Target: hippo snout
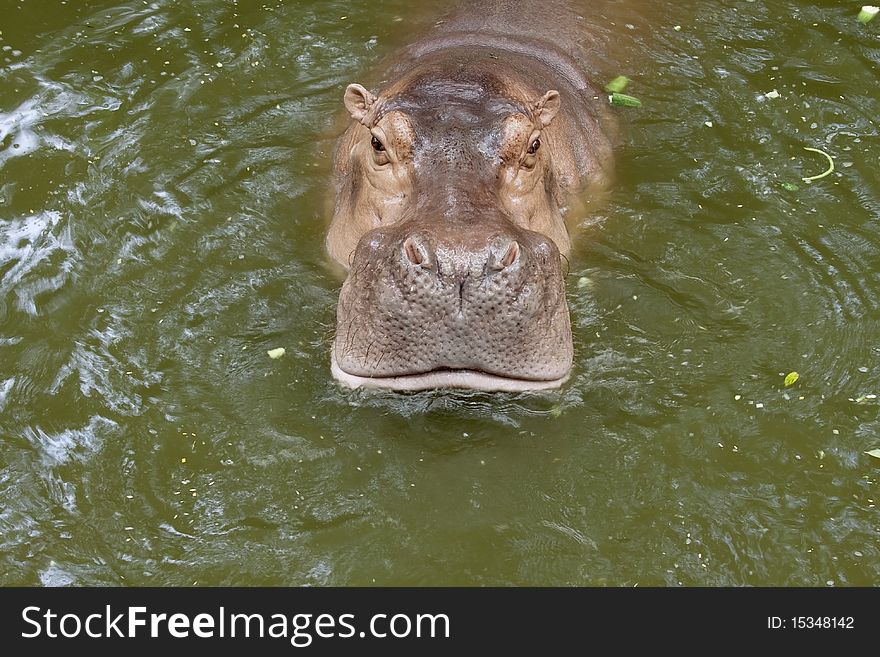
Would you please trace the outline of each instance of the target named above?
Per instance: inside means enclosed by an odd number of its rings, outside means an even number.
[[[347,375],[357,379],[357,384],[409,389],[436,387],[439,376],[446,384],[489,389],[531,389],[556,386],[567,377],[572,361],[571,334],[559,253],[554,244],[544,236],[513,226],[491,227],[443,222],[400,228],[381,229],[364,238],[356,251],[349,276],[341,291],[334,351],[334,370],[343,381]]]

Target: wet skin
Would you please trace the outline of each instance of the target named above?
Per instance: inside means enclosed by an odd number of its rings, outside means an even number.
[[[554,36],[554,26],[571,18],[564,4],[541,3],[543,31],[509,20],[514,5],[499,3],[477,15],[467,9],[451,16],[431,35],[400,53],[384,78],[390,81],[375,94],[359,84],[348,85],[343,101],[353,121],[339,142],[335,160],[337,200],[327,239],[328,253],[349,270],[339,298],[336,335],[331,356],[333,374],[342,384],[409,390],[442,387],[519,391],[559,387],[569,376],[573,355],[569,314],[565,298],[563,262],[571,247],[564,216],[572,195],[582,188],[607,182],[611,153],[600,97],[587,78],[587,58],[577,46],[544,39]]]

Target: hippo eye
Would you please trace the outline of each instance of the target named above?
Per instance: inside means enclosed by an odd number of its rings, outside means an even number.
[[[532,143],[528,149],[527,153],[530,154],[535,154],[540,147],[541,144],[540,139],[535,139]]]
[[[374,136],[372,136],[371,143],[373,149],[378,152],[382,152],[385,151],[385,148],[381,141]]]

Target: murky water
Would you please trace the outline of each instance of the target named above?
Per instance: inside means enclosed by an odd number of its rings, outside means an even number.
[[[569,285],[577,352],[574,377],[558,395],[526,396],[437,392],[405,395],[345,391],[330,379],[328,358],[339,279],[322,254],[328,169],[342,89],[347,82],[367,79],[373,66],[430,18],[412,15],[411,2],[216,2],[212,0],[107,2],[2,0],[0,17],[0,584],[296,584],[863,585],[880,582],[879,460],[864,453],[880,446],[880,147],[878,143],[880,20],[863,27],[854,18],[859,8],[828,2],[656,2],[641,8],[613,2],[590,19],[606,57],[596,76],[628,75],[643,108],[621,110],[623,128],[612,201],[586,222],[572,261]],[[826,158],[803,147],[820,148],[834,157],[835,173],[810,183],[800,181],[827,168]],[[787,389],[782,378],[793,370],[801,377]],[[282,360],[267,358],[274,347],[287,348]]]

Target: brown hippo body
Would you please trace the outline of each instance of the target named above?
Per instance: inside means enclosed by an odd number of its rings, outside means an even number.
[[[439,24],[429,36],[404,49],[387,72],[385,85],[375,94],[356,84],[347,88],[344,102],[354,121],[341,138],[336,152],[337,201],[327,240],[329,255],[350,269],[339,298],[336,337],[331,357],[333,375],[345,385],[414,390],[437,387],[461,387],[488,390],[530,390],[557,387],[567,379],[572,363],[572,342],[561,260],[571,245],[563,214],[574,192],[609,178],[611,143],[604,129],[607,101],[589,81],[587,38],[582,19],[565,3],[545,2],[470,3]]]

